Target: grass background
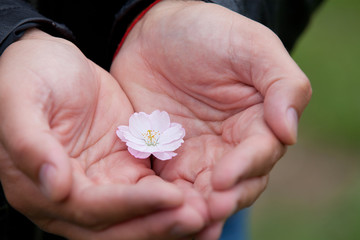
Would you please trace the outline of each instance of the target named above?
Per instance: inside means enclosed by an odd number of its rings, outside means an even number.
[[[312,83],[313,95],[311,102],[301,118],[299,129],[299,141],[297,145],[290,147],[287,154],[276,166],[271,175],[268,188],[252,208],[251,223],[251,236],[253,240],[324,240],[360,240],[360,60],[360,0],[327,0],[316,12],[308,28],[296,45],[292,55],[295,60],[307,75]]]

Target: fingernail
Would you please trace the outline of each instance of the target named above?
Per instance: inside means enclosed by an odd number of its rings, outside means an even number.
[[[297,111],[293,108],[289,108],[287,111],[287,115],[289,128],[293,137],[293,143],[296,143],[297,138],[298,126],[298,116]]]
[[[44,163],[46,164],[43,164],[40,170],[39,176],[40,184],[40,188],[44,195],[51,199],[52,196],[52,188],[54,180],[56,177],[56,168],[52,165],[48,163]]]

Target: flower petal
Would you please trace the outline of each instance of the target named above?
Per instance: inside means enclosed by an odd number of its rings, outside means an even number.
[[[185,130],[186,129],[182,128],[181,124],[175,123],[171,123],[170,128],[169,128],[161,134],[160,138],[159,139],[159,144],[164,145],[173,141],[175,141],[181,139],[185,136]]]
[[[128,150],[130,153],[131,154],[135,157],[140,159],[144,159],[149,157],[152,154],[150,153],[138,151],[129,147],[128,146]]]
[[[167,160],[177,155],[174,151],[175,150],[180,147],[183,142],[183,138],[185,135],[185,129],[180,124],[174,123],[170,123],[170,116],[164,111],[156,110],[149,115],[143,112],[133,114],[129,120],[129,126],[119,126],[116,131],[117,136],[123,141],[125,142],[128,147],[128,151],[136,158],[147,158],[152,154],[160,160]],[[147,142],[147,136],[151,142]]]
[[[129,141],[125,143],[127,144],[126,145],[129,147],[138,151],[145,152],[150,152],[151,154],[151,151],[149,151],[148,146],[145,144],[139,144]]]
[[[168,160],[177,155],[178,154],[170,151],[166,152],[157,152],[153,153],[154,156],[160,160]]]
[[[141,112],[137,113],[135,113],[130,117],[129,122],[129,129],[132,134],[137,138],[143,138],[142,134],[146,132],[147,130],[151,129],[151,123],[149,117],[150,116],[145,113]]]
[[[140,145],[145,145],[145,141],[144,143],[143,139],[135,138],[137,137],[133,136],[129,129],[129,127],[125,126],[119,126],[116,132],[117,135],[122,141],[127,142],[133,142]]]
[[[129,132],[129,127],[127,126],[118,126],[117,131],[116,129],[116,134],[121,140],[125,142],[127,141],[124,136],[125,132]]]
[[[170,118],[167,112],[163,111],[161,112],[158,110],[156,110],[150,114],[149,117],[151,124],[152,130],[159,131],[160,133],[160,134],[170,127]]]

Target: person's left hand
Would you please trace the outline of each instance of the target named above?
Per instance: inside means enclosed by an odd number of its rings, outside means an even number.
[[[167,161],[153,160],[153,168],[160,177],[181,187],[187,196],[185,204],[195,206],[208,225],[195,239],[218,239],[224,220],[236,211],[252,204],[266,187],[269,173],[275,163],[285,153],[285,145],[295,143],[298,117],[307,103],[311,94],[310,85],[306,77],[293,61],[275,34],[263,26],[251,20],[217,5],[200,2],[162,1],[150,10],[133,28],[112,65],[111,74],[117,79],[129,98],[135,110],[150,113],[156,109],[168,111],[171,120],[182,124],[186,131],[185,142],[174,159]]]
[[[29,29],[20,40],[10,45],[0,57],[0,178],[2,188],[10,205],[44,230],[71,239],[141,240],[150,239],[179,239],[198,231],[203,227],[203,218],[190,208],[183,207],[183,194],[178,188],[155,175],[149,160],[136,159],[128,153],[126,146],[115,136],[116,127],[127,122],[133,111],[131,104],[115,79],[106,71],[91,61],[71,42],[47,34],[37,29]]]

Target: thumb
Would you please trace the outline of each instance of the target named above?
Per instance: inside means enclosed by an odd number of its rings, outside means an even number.
[[[309,102],[312,94],[311,86],[309,80],[289,54],[279,38],[271,31],[264,27],[260,27],[252,39],[254,41],[253,44],[251,63],[251,75],[254,85],[261,93],[264,97],[264,116],[267,123],[274,133],[284,144],[291,145],[296,143],[297,135],[298,121],[303,111]]]
[[[0,114],[3,116],[1,127],[1,140],[12,161],[17,168],[26,175],[38,186],[45,196],[54,201],[61,201],[70,193],[72,181],[71,169],[69,159],[61,143],[52,135],[47,118],[43,115],[42,111],[33,106],[27,102],[27,103],[12,105],[14,110],[5,111],[7,114]],[[11,100],[7,102],[11,105]]]
[[[312,92],[310,83],[304,74],[304,77],[298,78],[286,78],[277,80],[270,85],[266,92],[264,102],[264,115],[266,121],[275,134],[284,144],[291,145],[296,143],[297,139],[298,122],[301,115],[310,100]]]

